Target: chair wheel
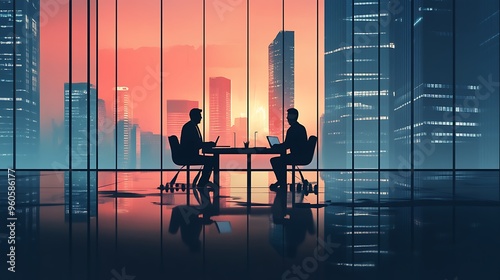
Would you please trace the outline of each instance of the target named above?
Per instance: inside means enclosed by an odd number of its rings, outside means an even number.
[[[182,192],[185,192],[186,190],[186,186],[183,184],[181,187]]]
[[[169,189],[172,194],[174,191],[174,186],[172,185],[171,184]]]
[[[164,184],[160,184],[160,186],[156,188],[160,190],[161,193],[165,188],[163,185]]]
[[[308,187],[308,192],[311,193],[313,192],[313,188],[312,184],[309,184]]]
[[[290,184],[289,183],[289,188],[290,192],[295,192],[294,187],[294,185]]]
[[[301,192],[302,188],[302,184],[298,183],[297,186],[297,192]]]
[[[176,186],[175,189],[175,191],[179,191],[180,190],[179,186]]]

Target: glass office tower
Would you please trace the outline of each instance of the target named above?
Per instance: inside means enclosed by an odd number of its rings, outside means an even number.
[[[71,142],[66,141],[66,145],[71,145],[72,169],[87,169],[87,161],[90,161],[90,168],[95,168],[96,164],[96,152],[95,133],[97,133],[96,91],[94,86],[86,83],[71,83],[71,95],[70,92],[70,83],[64,83],[64,124],[66,137],[70,137],[70,128],[71,130]],[[88,144],[90,144],[90,150],[87,151]],[[90,103],[90,108],[87,107]],[[66,158],[69,160],[68,155]]]
[[[284,128],[283,124],[285,113],[288,108],[294,107],[294,48],[294,31],[280,31],[268,47],[269,79],[269,134],[282,138]]]
[[[39,161],[40,127],[40,82],[39,78],[40,60],[40,48],[39,19],[40,1],[22,0],[18,1],[2,0],[0,4],[0,164],[1,168],[14,167],[14,152],[16,159],[16,167],[27,168],[37,168]],[[14,92],[16,100],[14,105]]]

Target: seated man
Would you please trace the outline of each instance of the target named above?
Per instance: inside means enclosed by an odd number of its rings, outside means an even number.
[[[273,145],[272,149],[279,149],[286,153],[286,149],[290,149],[290,153],[282,155],[278,157],[273,157],[270,161],[277,179],[276,183],[271,184],[270,189],[275,192],[279,186],[282,190],[286,190],[286,166],[292,164],[296,164],[304,161],[306,157],[305,153],[307,141],[307,133],[305,127],[298,122],[298,111],[294,108],[287,109],[287,120],[291,127],[287,131],[285,141],[282,143]]]
[[[214,147],[216,143],[212,142],[203,142],[201,134],[198,125],[201,121],[202,117],[201,114],[202,110],[197,108],[192,108],[189,113],[190,119],[182,128],[180,146],[186,161],[193,165],[204,165],[202,175],[197,185],[198,188],[204,188],[208,182],[215,164],[215,160],[213,156],[207,156],[199,154],[200,149]]]

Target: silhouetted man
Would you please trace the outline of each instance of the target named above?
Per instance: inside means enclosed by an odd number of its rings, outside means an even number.
[[[277,179],[277,182],[270,185],[270,189],[273,191],[277,190],[278,186],[285,191],[286,187],[286,165],[297,163],[304,161],[306,157],[305,153],[307,141],[307,133],[305,127],[297,122],[299,114],[295,108],[291,108],[287,110],[287,120],[291,127],[287,131],[285,141],[280,144],[276,144],[271,147],[274,149],[281,149],[284,153],[288,149],[290,149],[290,153],[282,155],[278,157],[273,157],[270,161]]]
[[[213,156],[207,156],[199,154],[200,149],[214,147],[216,143],[212,142],[203,142],[201,134],[198,125],[201,121],[202,117],[201,115],[202,109],[194,108],[189,112],[190,120],[182,128],[180,144],[184,156],[187,162],[193,165],[204,165],[202,175],[197,185],[198,188],[204,188],[208,182],[215,164],[215,160]]]

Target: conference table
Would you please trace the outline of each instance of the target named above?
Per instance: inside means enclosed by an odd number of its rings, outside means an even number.
[[[251,203],[251,155],[270,155],[274,154],[279,155],[285,153],[278,149],[273,149],[266,147],[251,147],[247,148],[241,147],[213,147],[209,148],[203,149],[203,153],[208,154],[213,154],[216,162],[214,167],[213,176],[214,184],[220,186],[220,155],[246,155],[247,161],[247,170],[246,168],[247,176],[247,206],[250,207]]]

